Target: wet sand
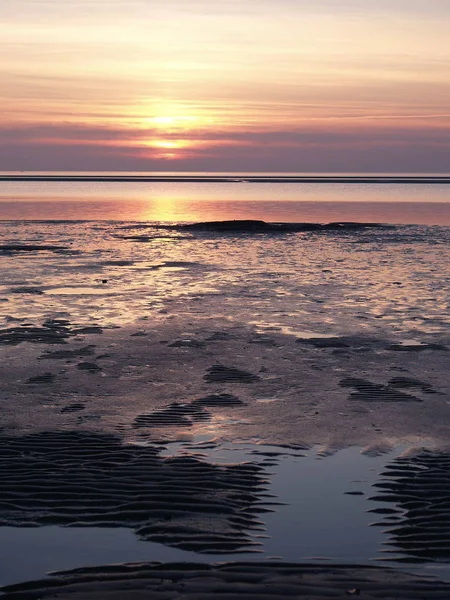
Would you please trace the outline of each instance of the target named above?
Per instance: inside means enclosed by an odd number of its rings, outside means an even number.
[[[283,443],[296,447],[322,444],[329,453],[351,445],[359,445],[369,452],[404,444],[442,449],[447,447],[449,430],[449,382],[446,370],[450,346],[441,336],[438,343],[395,344],[392,340],[360,336],[301,338],[275,331],[260,333],[254,328],[214,318],[204,318],[179,327],[174,319],[168,324],[111,329],[72,326],[68,321],[50,321],[41,326],[14,326],[0,331],[0,347],[2,354],[0,392],[3,399],[2,425],[5,435],[38,432],[49,428],[64,429],[81,426],[130,439],[175,440],[203,431],[210,432],[225,441],[252,440],[275,445]]]
[[[211,297],[195,288],[195,295],[159,307],[158,318],[132,319],[118,328],[100,317],[90,319],[96,296],[84,303],[75,284],[71,292],[88,318],[66,315],[31,318],[10,315],[0,330],[0,473],[2,478],[0,525],[12,527],[127,527],[139,538],[196,553],[202,557],[260,552],[265,537],[265,515],[278,510],[280,499],[269,492],[271,472],[285,448],[299,455],[315,446],[323,459],[352,445],[368,456],[382,456],[403,445],[409,452],[389,461],[373,488],[375,526],[385,528],[396,562],[447,564],[450,560],[449,464],[450,382],[447,369],[450,341],[440,321],[409,338],[400,327],[377,326],[376,314],[370,327],[321,329],[305,330],[309,315],[298,329],[271,324],[269,297],[247,285],[247,296],[237,296],[234,302],[260,302],[255,324],[244,318],[246,313],[220,314],[215,310],[232,296]],[[5,588],[6,598],[78,597],[224,598],[261,596],[263,585],[269,597],[306,596],[314,597],[419,598],[447,598],[450,592],[444,583],[387,569],[358,566],[293,565],[267,562],[219,565],[143,565],[79,570],[39,582]],[[78,261],[77,246],[5,244],[6,259],[23,260],[43,254],[43,260]],[[46,310],[49,289],[28,280],[10,287],[9,303]],[[223,464],[213,461],[208,450],[239,442],[254,444],[252,459]],[[165,270],[197,272],[198,262],[171,258],[145,266],[152,277],[165,277]],[[136,261],[112,256],[102,262],[109,269],[128,269]],[[188,444],[190,452],[170,457],[165,451],[174,442]],[[397,298],[403,314],[408,314],[404,295]],[[69,309],[71,297],[67,292],[60,302]],[[311,313],[317,321],[325,317],[314,308]],[[109,285],[107,274],[97,287]],[[349,487],[347,495],[363,493]]]
[[[237,598],[252,600],[263,598],[274,600],[300,597],[317,599],[358,597],[366,600],[375,599],[409,600],[416,599],[448,599],[450,586],[433,578],[419,576],[382,568],[345,565],[322,566],[285,563],[248,563],[204,564],[135,564],[74,570],[55,574],[49,579],[3,588],[5,600],[34,600],[49,598],[80,600],[91,599],[129,599],[174,600],[178,599],[195,600],[231,600]]]
[[[262,466],[250,463],[221,466],[211,464],[194,456],[162,458],[155,446],[124,446],[118,438],[97,433],[62,431],[11,437],[2,436],[0,459],[3,487],[0,511],[2,524],[20,527],[50,525],[105,527],[127,526],[133,529],[138,537],[189,550],[214,554],[250,551],[258,545],[247,532],[264,529],[257,515],[268,510],[269,500],[264,492],[265,479]]]

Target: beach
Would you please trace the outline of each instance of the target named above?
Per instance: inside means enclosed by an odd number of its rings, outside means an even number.
[[[278,600],[287,599],[450,600],[450,51],[450,2],[446,0],[258,0],[134,0],[0,1],[0,57],[2,116],[0,127],[0,600]]]
[[[1,223],[0,383],[1,417],[0,468],[4,484],[0,500],[0,547],[11,549],[0,576],[7,598],[69,597],[204,598],[261,597],[263,583],[270,596],[448,598],[450,513],[448,505],[450,450],[449,315],[449,227],[422,216],[399,224],[401,209],[386,209],[395,219],[326,219],[294,219],[302,207],[290,205],[292,219],[260,219],[273,225],[254,224],[255,208],[242,199],[243,224],[210,223],[216,218],[167,220],[88,220],[80,202],[77,220],[62,218],[59,204],[54,219],[20,220],[17,215]],[[91,541],[69,541],[70,534],[83,529]],[[27,566],[14,570],[10,564],[25,552]],[[58,558],[58,544],[63,544],[68,558]],[[64,572],[44,580],[47,570]],[[123,531],[123,552],[111,554],[118,548]],[[111,562],[134,564],[107,568]],[[203,214],[224,217],[217,210]]]

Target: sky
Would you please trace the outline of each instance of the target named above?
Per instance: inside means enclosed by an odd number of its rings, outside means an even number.
[[[191,0],[0,0],[0,170],[88,171],[395,172],[450,172],[450,0]]]

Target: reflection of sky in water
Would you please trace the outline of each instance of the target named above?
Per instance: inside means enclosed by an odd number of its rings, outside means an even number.
[[[263,445],[236,444],[205,450],[208,461],[225,464],[250,460],[260,462],[266,460],[270,463],[274,461],[254,452],[286,452],[275,460],[276,464],[266,467],[271,477],[267,492],[276,496],[268,500],[283,503],[273,506],[274,512],[262,514],[267,531],[257,533],[262,544],[261,554],[205,555],[138,540],[131,530],[124,528],[68,528],[58,527],[18,528],[0,527],[0,546],[9,548],[0,565],[0,585],[44,576],[47,571],[95,565],[139,561],[188,561],[261,560],[278,558],[286,561],[313,562],[333,561],[342,563],[379,564],[378,560],[394,559],[396,555],[382,553],[387,538],[381,527],[371,527],[370,524],[380,520],[379,515],[367,511],[371,509],[390,506],[367,499],[374,492],[372,487],[386,463],[402,452],[400,448],[390,454],[375,458],[362,455],[359,448],[349,448],[319,460],[315,450],[301,452]],[[426,564],[413,566],[413,571],[434,572],[442,576],[449,576],[448,565]],[[164,455],[189,453],[188,444],[170,444]],[[346,492],[362,492],[362,495],[351,495]]]
[[[0,584],[43,576],[46,571],[117,562],[153,560],[174,561],[258,560],[276,556],[288,561],[302,561],[328,559],[343,562],[367,563],[379,557],[383,536],[381,528],[368,526],[378,518],[365,511],[378,505],[363,496],[346,495],[348,491],[360,491],[370,495],[370,486],[377,478],[377,474],[391,457],[370,458],[361,454],[359,449],[349,448],[325,459],[318,460],[315,451],[301,453],[268,446],[240,445],[236,444],[205,451],[208,455],[207,460],[224,464],[251,460],[259,462],[265,458],[252,452],[276,451],[287,453],[278,458],[278,464],[267,468],[272,474],[267,492],[278,497],[268,499],[287,504],[274,506],[274,512],[261,515],[268,529],[259,540],[263,545],[261,554],[222,555],[201,555],[171,548],[156,543],[139,541],[130,530],[119,528],[115,529],[46,527],[26,529],[16,528],[0,528],[0,545],[8,548],[8,556],[4,558],[0,567]],[[172,444],[163,454],[183,453],[183,444]]]
[[[0,214],[2,219],[79,219],[159,221],[192,221],[214,219],[240,219],[249,218],[276,221],[314,221],[353,220],[450,225],[450,186],[441,184],[426,185],[410,184],[362,184],[267,183],[141,182],[137,183],[103,182],[19,182],[2,182],[0,193]]]
[[[227,200],[220,201],[175,199],[170,198],[157,200],[150,198],[139,200],[101,200],[93,202],[73,200],[55,201],[0,201],[1,220],[25,219],[30,220],[126,220],[165,222],[190,222],[206,220],[247,219],[259,219],[275,222],[317,222],[344,221],[364,221],[409,224],[450,225],[450,203],[442,200],[436,203],[426,202],[359,202],[339,201],[331,202],[301,201],[297,202],[280,200],[272,201],[257,200],[255,201]]]
[[[142,319],[158,322],[173,318],[196,318],[223,317],[237,322],[250,323],[269,335],[274,326],[287,333],[314,335],[362,334],[397,335],[413,340],[444,332],[448,329],[449,249],[450,229],[414,226],[343,234],[305,234],[274,236],[181,236],[176,232],[135,228],[125,229],[114,223],[50,223],[30,224],[4,223],[1,243],[65,244],[80,254],[29,253],[1,257],[2,275],[0,317],[5,326],[17,318],[36,323],[48,317],[66,318],[74,322],[121,325]],[[146,241],[128,240],[120,236],[147,236]]]

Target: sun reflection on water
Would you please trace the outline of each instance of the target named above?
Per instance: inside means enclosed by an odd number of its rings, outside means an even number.
[[[142,213],[139,220],[145,221],[164,222],[173,222],[194,221],[196,218],[196,214],[190,203],[181,201],[177,197],[164,196],[152,196],[142,208]]]

